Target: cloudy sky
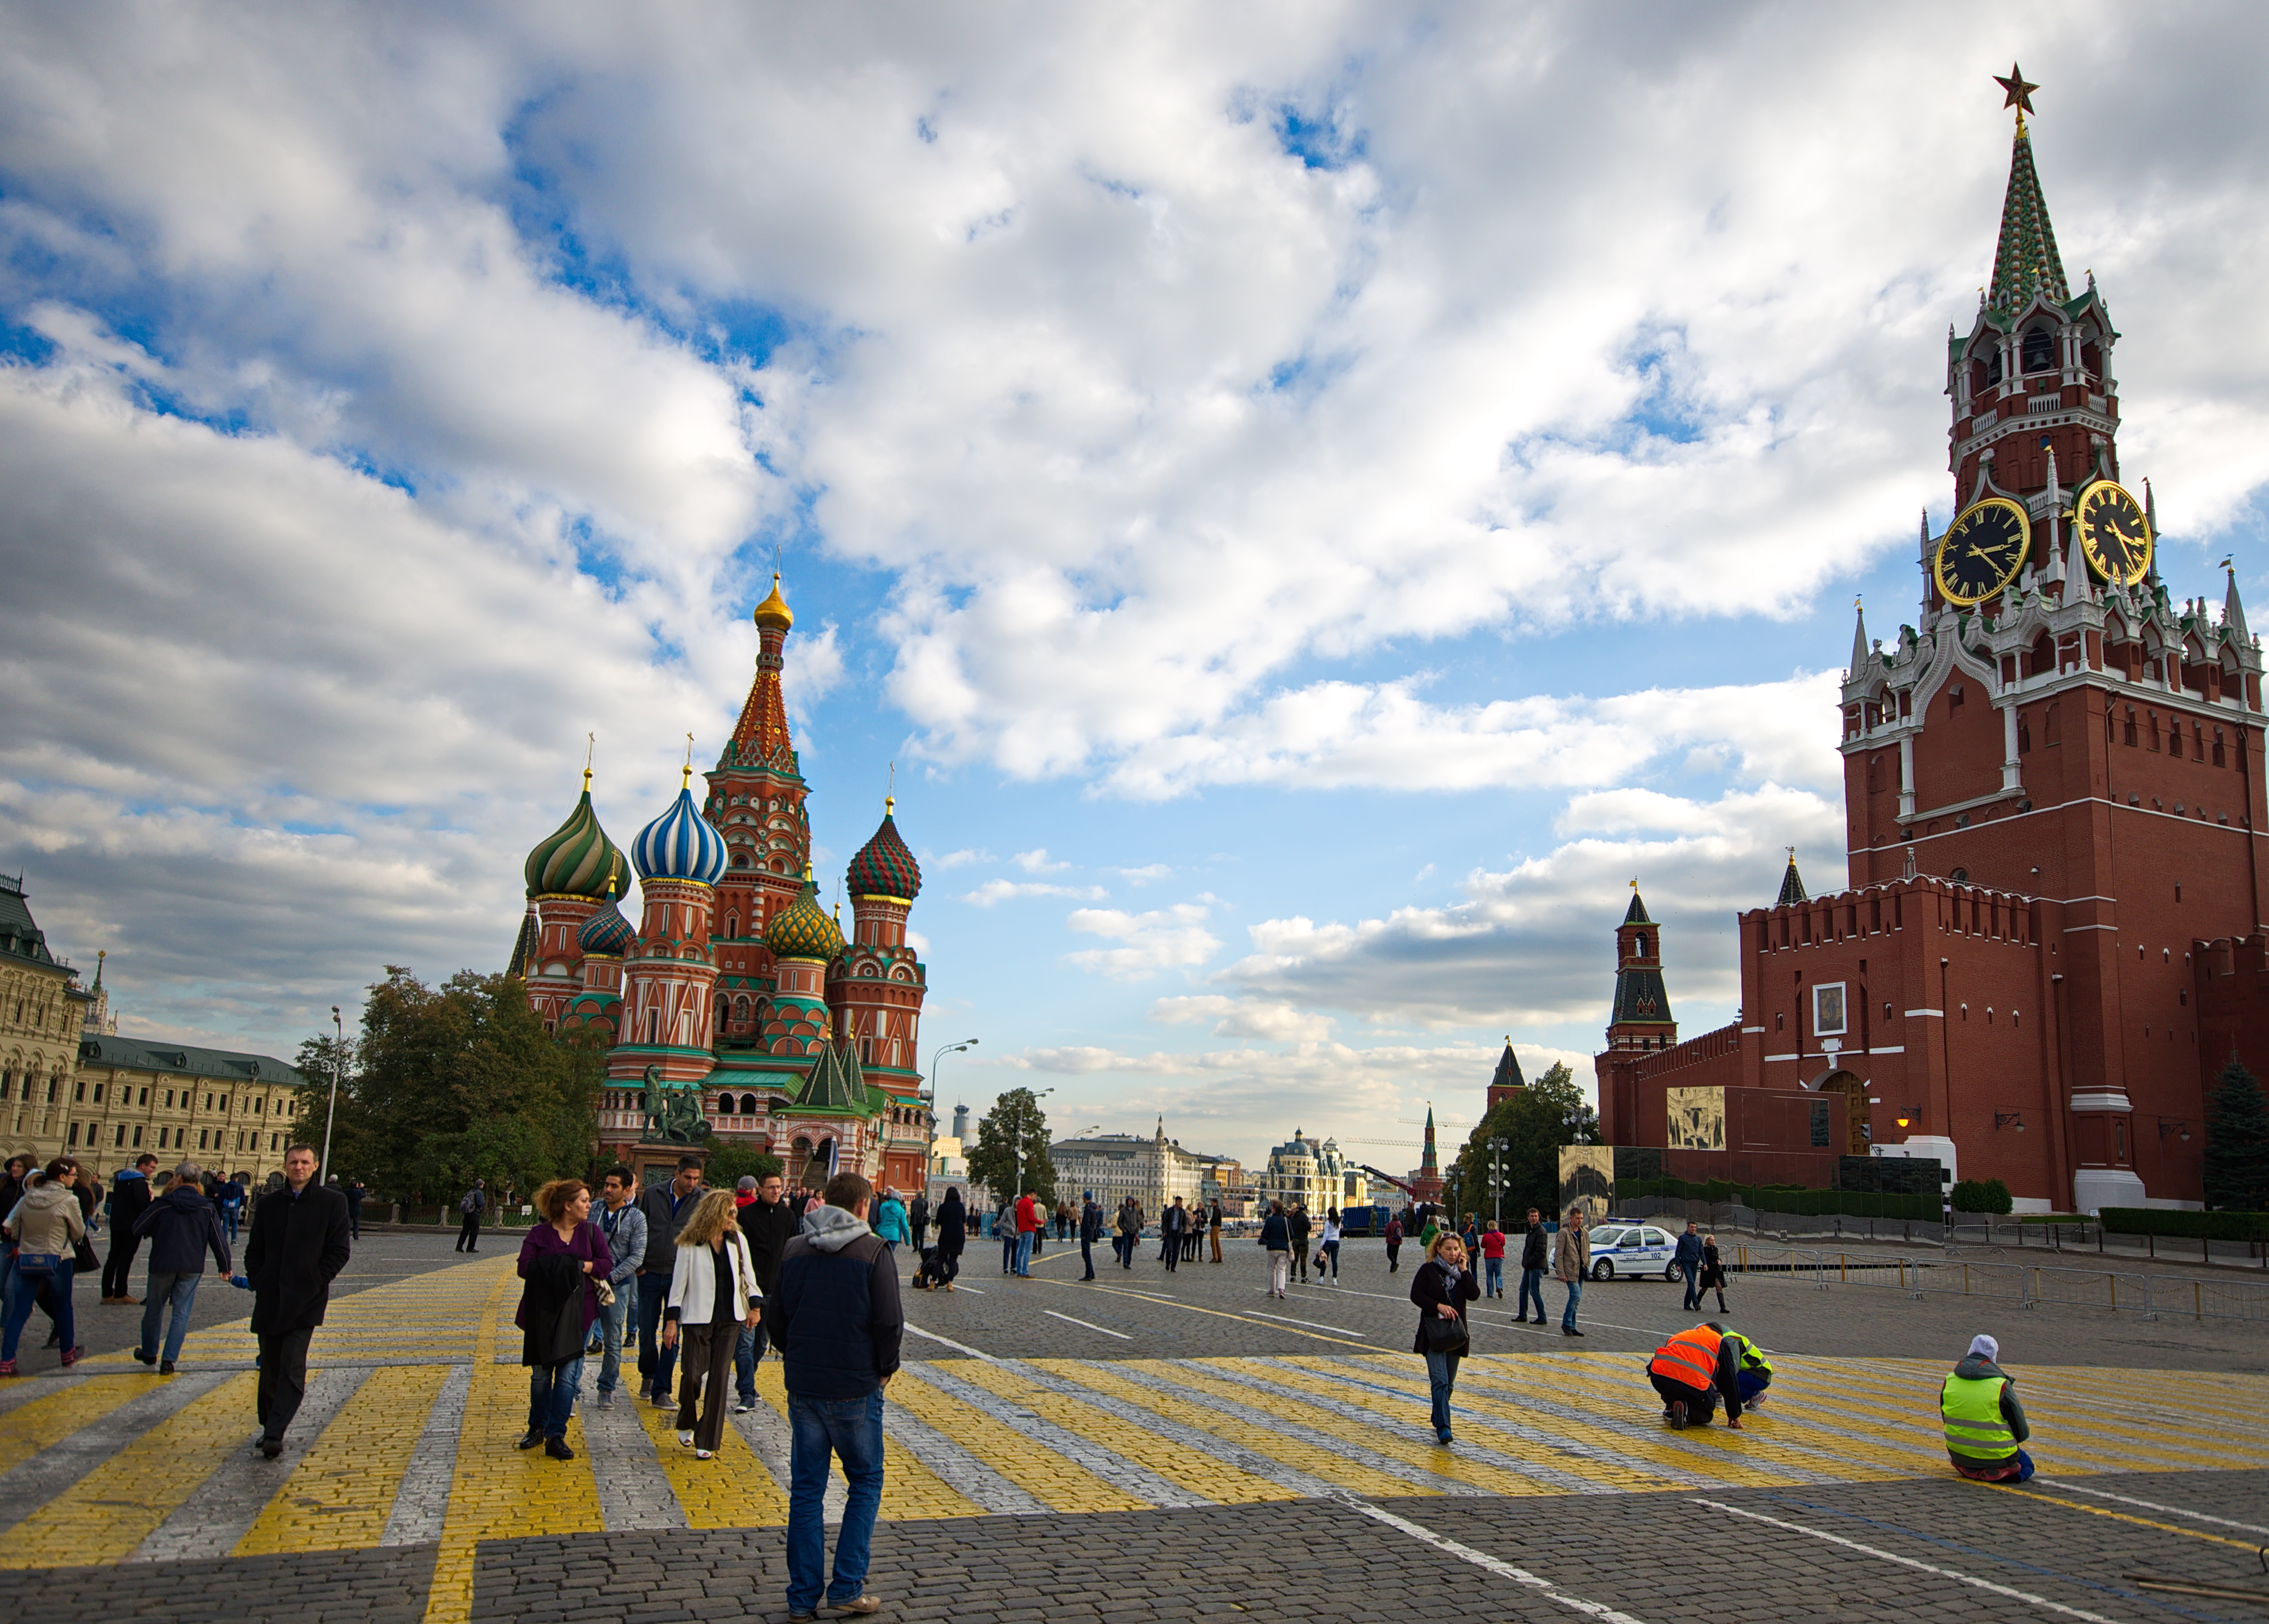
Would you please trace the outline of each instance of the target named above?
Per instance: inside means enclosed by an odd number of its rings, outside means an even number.
[[[570,807],[590,733],[601,817],[623,843],[674,793],[688,732],[712,762],[751,673],[750,608],[779,555],[798,619],[789,671],[826,875],[872,830],[894,761],[902,829],[924,859],[931,1044],[981,1038],[943,1073],[945,1103],[1042,1087],[1061,1127],[1168,1126],[1183,1141],[1253,1155],[1300,1126],[1406,1167],[1425,1103],[1467,1121],[1505,1033],[1531,1069],[1596,1046],[1631,877],[1667,930],[1673,1000],[1689,1034],[1732,1017],[1733,912],[1770,901],[1789,844],[1815,890],[1842,882],[1834,688],[1862,593],[1879,635],[1914,615],[1918,512],[1947,517],[1942,333],[1970,320],[1990,263],[2011,131],[1992,78],[2017,57],[2041,85],[2034,144],[2069,272],[2094,270],[2121,326],[2125,471],[2153,477],[2176,595],[2209,589],[2223,550],[2268,592],[2269,333],[2252,312],[2269,221],[2261,13],[2238,5],[1984,12],[1974,7],[857,6],[0,5],[0,871],[22,870],[53,946],[85,969],[103,947],[125,1030],[285,1053],[386,965],[501,968],[521,909],[520,858]]]

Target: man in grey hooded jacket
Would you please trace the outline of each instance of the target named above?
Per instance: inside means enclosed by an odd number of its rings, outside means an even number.
[[[791,1502],[787,1529],[788,1610],[792,1623],[815,1617],[826,1576],[823,1515],[831,1454],[841,1459],[847,1487],[831,1582],[824,1584],[825,1604],[840,1613],[877,1613],[881,1604],[864,1593],[870,1544],[883,1481],[883,1391],[898,1368],[904,1320],[892,1253],[867,1225],[873,1186],[859,1174],[843,1173],[828,1181],[823,1205],[806,1214],[801,1232],[781,1251],[777,1291],[766,1304],[773,1338],[780,1349],[791,1429]]]
[[[1988,1334],[1975,1336],[1967,1353],[1941,1384],[1941,1412],[1947,1445],[1954,1467],[1965,1477],[1989,1481],[2025,1481],[2034,1474],[2033,1462],[2020,1446],[2029,1439],[2029,1426],[2014,1390],[2014,1383],[1998,1365],[1998,1341]]]

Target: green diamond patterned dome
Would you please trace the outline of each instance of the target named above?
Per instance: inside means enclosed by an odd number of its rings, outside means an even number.
[[[845,941],[839,926],[818,903],[816,886],[807,867],[802,893],[797,901],[774,919],[765,933],[765,942],[776,957],[831,962],[844,950]]]
[[[627,868],[621,853],[601,827],[592,807],[588,774],[579,803],[566,821],[530,852],[523,867],[528,896],[565,895],[601,899],[608,896],[610,879],[618,885]]]
[[[918,896],[921,882],[918,863],[896,829],[893,812],[894,801],[886,798],[885,817],[875,834],[853,859],[846,872],[847,887],[852,897],[883,897],[911,902]]]

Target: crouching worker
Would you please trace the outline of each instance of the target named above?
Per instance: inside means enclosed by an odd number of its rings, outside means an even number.
[[[1745,1337],[1735,1335],[1727,1339],[1739,1344],[1738,1384],[1741,1400],[1744,1408],[1754,1410],[1762,1406],[1772,1378],[1773,1369],[1765,1353]]]
[[[1945,1440],[1953,1465],[1962,1475],[1977,1480],[2023,1482],[2033,1476],[2034,1464],[2020,1446],[2029,1439],[2029,1427],[2014,1390],[2014,1383],[1998,1365],[1998,1340],[1990,1335],[1979,1334],[1942,1384],[1940,1403]]]
[[[1665,1404],[1665,1419],[1674,1429],[1681,1429],[1689,1423],[1705,1426],[1712,1419],[1719,1396],[1725,1399],[1728,1426],[1739,1430],[1744,1401],[1741,1376],[1742,1350],[1748,1346],[1746,1339],[1712,1321],[1674,1336],[1659,1348],[1648,1366],[1649,1379]]]

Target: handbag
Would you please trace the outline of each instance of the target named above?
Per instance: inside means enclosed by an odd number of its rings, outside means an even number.
[[[19,1250],[15,1256],[15,1266],[18,1273],[29,1277],[52,1277],[62,1263],[62,1255],[54,1253],[36,1253]]]
[[[1462,1318],[1443,1316],[1430,1312],[1424,1319],[1426,1345],[1428,1353],[1448,1355],[1466,1354],[1469,1347],[1469,1335]]]
[[[88,1240],[82,1238],[76,1242],[73,1254],[76,1269],[81,1271],[92,1271],[100,1269],[100,1260]]]
[[[602,1307],[611,1307],[616,1300],[616,1293],[610,1281],[602,1278],[593,1281],[594,1289],[597,1303]]]

